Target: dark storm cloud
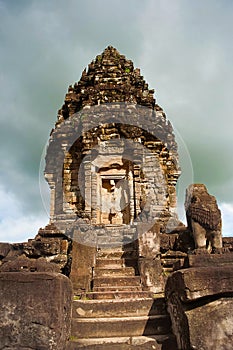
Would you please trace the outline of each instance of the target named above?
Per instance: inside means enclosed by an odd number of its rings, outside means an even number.
[[[68,85],[78,80],[83,69],[109,42],[121,43],[126,47],[139,49],[135,38],[131,37],[132,32],[138,38],[139,34],[136,24],[136,15],[132,1],[128,2],[127,7],[121,2],[110,6],[108,1],[88,1],[84,2],[70,1],[67,5],[62,1],[40,2],[39,1],[23,2],[21,8],[18,2],[1,2],[1,41],[2,45],[0,62],[2,67],[1,78],[1,84],[3,88],[1,101],[2,109],[1,113],[2,125],[2,143],[6,146],[8,157],[13,157],[13,161],[18,170],[32,171],[32,175],[35,175],[35,167],[49,131],[56,120],[56,111],[61,105]],[[110,29],[113,15],[115,26],[114,36]],[[117,11],[120,6],[124,6],[121,12]],[[129,25],[130,18],[134,20]],[[124,14],[119,17],[118,13]]]
[[[165,1],[150,2],[143,23],[145,27],[144,53],[141,59],[141,64],[144,68],[146,77],[157,90],[158,101],[166,110],[169,118],[183,137],[190,152],[194,167],[194,181],[199,182],[205,182],[208,186],[210,191],[215,191],[215,195],[219,196],[222,201],[229,200],[233,191],[232,183],[228,182],[230,176],[232,179],[233,165],[230,161],[233,147],[233,123],[232,112],[233,90],[233,72],[231,64],[233,60],[233,48],[230,41],[233,36],[232,16],[233,12],[233,3],[228,1],[212,1],[198,2],[176,1]],[[228,193],[223,194],[221,190],[222,182],[226,182],[229,186]]]

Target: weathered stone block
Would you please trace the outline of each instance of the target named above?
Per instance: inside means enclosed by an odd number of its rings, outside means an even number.
[[[60,271],[59,266],[53,263],[51,263],[47,262],[45,258],[33,259],[31,259],[23,255],[18,257],[3,264],[0,268],[0,272],[54,272],[59,273]]]
[[[44,238],[44,237],[40,240],[33,240],[31,246],[32,244],[32,249],[33,253],[39,255],[39,256],[48,255],[55,255],[60,253],[61,249],[61,239],[59,238],[52,238],[54,239],[48,238]]]
[[[211,296],[216,295],[223,293],[233,293],[233,270],[232,265],[225,265],[227,266],[207,267],[203,267],[187,269],[179,270],[175,272],[168,278],[166,286],[166,293],[167,297],[175,291],[183,302],[186,302],[198,299],[199,298]]]
[[[231,298],[221,298],[200,306],[193,309],[187,310],[185,312],[189,326],[190,338],[190,344],[193,349],[204,350],[216,349],[217,350],[231,350],[233,343],[233,317],[232,313],[233,307],[233,297]]]
[[[178,234],[168,234],[162,233],[164,234],[160,234],[160,242],[161,250],[162,252],[170,250],[173,250],[174,248],[175,243],[178,237]]]
[[[94,264],[94,260],[96,251],[96,248],[83,245],[73,240],[72,247],[72,261],[70,277],[71,281],[72,281],[74,290],[77,292],[89,291],[91,287],[92,273],[93,268]]]
[[[4,258],[8,254],[11,249],[11,245],[8,243],[0,243],[0,259]]]
[[[172,323],[172,328],[177,340],[178,349],[183,350],[197,349],[200,350],[208,350],[212,349],[221,350],[228,350],[232,349],[233,330],[233,270],[231,265],[216,267],[204,267],[187,269],[175,272],[168,278],[165,290],[168,308]]]
[[[224,249],[227,249],[232,252],[233,250],[233,237],[223,237],[223,245]]]
[[[191,254],[187,255],[186,261],[185,262],[185,266],[190,267],[211,267],[218,265],[218,266],[222,266],[226,265],[233,264],[233,254],[231,253],[226,253],[224,254],[211,254],[195,255]]]
[[[30,273],[14,272],[6,273],[2,272],[0,275],[0,298],[1,302],[0,315],[0,349],[5,349],[64,350],[69,336],[71,316],[71,310],[72,288],[69,279],[63,275],[55,273]]]
[[[160,254],[160,236],[158,232],[159,227],[156,227],[156,229],[152,231],[148,231],[140,235],[138,239],[139,251],[139,255],[142,257],[149,258],[153,259],[154,258]]]
[[[204,303],[197,304],[192,302],[189,306],[182,303],[178,296],[175,293],[169,297],[168,308],[171,317],[173,333],[176,337],[179,350],[208,350],[212,349],[221,350],[232,350],[233,325],[233,318],[232,314],[233,302],[233,297],[226,297]]]
[[[140,258],[139,261],[139,269],[141,277],[141,281],[144,289],[147,290],[151,291],[155,293],[163,293],[164,289],[164,277],[161,262],[159,258],[155,259],[145,258]]]

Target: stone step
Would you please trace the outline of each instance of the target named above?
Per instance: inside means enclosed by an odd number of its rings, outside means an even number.
[[[72,317],[76,318],[80,317],[85,318],[96,317],[94,318],[103,317],[116,317],[137,316],[160,315],[167,315],[166,307],[165,303],[164,298],[152,299],[154,298],[136,298],[138,299],[124,300],[74,300],[72,306]]]
[[[116,225],[112,224],[110,225],[105,225],[104,228],[100,228],[100,226],[98,230],[96,230],[97,234],[98,237],[105,236],[106,236],[109,234],[121,234],[125,235],[130,234],[136,234],[137,231],[136,228],[134,228],[130,226],[126,227],[128,226]]]
[[[97,239],[97,246],[100,247],[118,247],[124,245],[126,245],[134,241],[135,239],[135,237],[133,236],[126,236],[122,237],[116,236],[109,236],[107,237],[102,237]]]
[[[104,248],[103,250],[99,250],[97,254],[97,260],[100,256],[100,258],[106,258],[110,259],[114,258],[119,259],[137,259],[138,257],[138,253],[136,250],[132,249],[133,250],[128,249],[124,251],[119,246],[119,250],[114,249],[116,248],[108,249]]]
[[[97,255],[97,257],[101,257],[102,256],[107,257],[108,255],[109,259],[111,257],[125,257],[127,252],[128,254],[129,252],[129,258],[133,251],[134,254],[137,253],[137,245],[134,243],[129,243],[131,244],[122,245],[122,244],[119,246],[112,248],[114,247],[109,247],[107,244],[105,248],[103,244],[103,246],[102,248],[98,248]],[[125,256],[122,256],[123,255]]]
[[[137,266],[137,259],[135,258],[114,258],[98,257],[96,260],[96,266],[97,268],[106,267],[110,268],[121,267],[133,267]]]
[[[187,257],[187,253],[186,253],[179,251],[167,251],[166,253],[162,253],[161,255],[161,259],[182,259]]]
[[[93,283],[93,287],[113,286],[137,286],[141,285],[140,277],[138,276],[121,276],[117,277],[98,277],[94,278]]]
[[[93,290],[95,292],[114,292],[123,291],[127,292],[142,291],[142,286],[140,285],[138,286],[112,286],[98,287],[94,287]]]
[[[118,240],[110,240],[102,239],[101,242],[101,244],[99,244],[99,240],[97,243],[98,249],[121,249],[135,243],[135,241],[131,240],[130,241]]]
[[[116,228],[110,230],[108,229],[100,233],[99,231],[97,235],[97,240],[104,238],[106,239],[110,238],[114,238],[115,237],[120,239],[121,240],[125,238],[126,237],[130,237],[135,238],[136,236],[136,231],[129,230],[125,231],[121,230],[117,230]]]
[[[149,336],[127,337],[100,338],[84,339],[79,339],[71,341],[68,346],[67,350],[124,350],[177,350],[176,344],[173,335],[167,334],[165,335]]]
[[[96,231],[97,232],[97,236],[98,238],[102,237],[106,237],[110,235],[111,236],[121,236],[130,235],[134,235],[136,234],[136,230],[128,229],[120,229],[117,227],[108,227],[104,226],[106,227],[102,230]]]
[[[123,267],[124,265],[124,259],[118,258],[111,258],[97,257],[96,262],[96,268],[99,268],[108,266],[109,268],[116,267]]]
[[[134,291],[130,290],[128,291],[124,291],[118,290],[120,291],[115,291],[97,292],[92,292],[86,293],[85,297],[89,299],[100,300],[119,299],[129,299],[144,298],[153,297],[153,293],[152,292],[144,291]]]
[[[94,278],[99,277],[124,276],[135,276],[135,269],[132,267],[122,267],[120,268],[95,268],[94,271]]]
[[[171,325],[170,323],[170,319],[167,315],[153,316],[122,317],[106,318],[72,318],[71,327],[71,332],[72,336],[80,338],[92,338],[115,337],[137,336],[146,335],[161,335],[169,333]]]

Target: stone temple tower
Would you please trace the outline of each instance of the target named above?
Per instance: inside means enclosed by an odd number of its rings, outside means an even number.
[[[127,242],[127,228],[133,229],[134,237],[156,226],[162,232],[169,230],[176,224],[176,191],[175,186],[180,173],[178,162],[177,146],[171,125],[162,109],[156,103],[153,95],[155,90],[150,90],[137,68],[114,48],[109,46],[88,65],[88,69],[83,71],[80,81],[69,87],[64,104],[58,112],[58,118],[55,128],[52,132],[47,152],[45,176],[51,189],[51,222],[56,223],[62,231],[74,230],[74,225],[85,228],[86,233],[90,226],[92,233],[85,234],[101,245],[100,232],[103,227],[108,231],[102,241],[112,241],[110,231],[117,226],[118,232],[122,232],[122,240]],[[85,235],[81,235],[85,243]]]
[[[50,216],[51,224],[55,224],[59,231],[72,239],[73,243],[72,272],[74,268],[74,245],[77,244],[78,264],[76,272],[71,273],[71,277],[77,288],[88,289],[92,280],[92,272],[97,252],[106,248],[113,249],[120,247],[124,250],[127,245],[132,245],[138,257],[154,258],[160,252],[160,237],[162,233],[171,232],[178,224],[176,209],[176,183],[180,173],[178,162],[177,146],[171,125],[162,109],[156,104],[153,94],[137,68],[114,48],[109,46],[88,65],[88,69],[83,71],[80,81],[69,87],[64,104],[58,113],[58,119],[54,130],[52,130],[47,151],[45,175],[51,190],[51,209]],[[86,256],[92,257],[87,261]]]

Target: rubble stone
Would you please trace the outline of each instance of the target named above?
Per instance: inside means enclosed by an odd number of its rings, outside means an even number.
[[[29,258],[24,255],[22,255],[14,259],[9,261],[4,264],[0,267],[0,272],[56,272],[56,273],[60,272],[59,266],[56,264],[52,264],[48,263],[46,259],[44,258],[35,259]]]

